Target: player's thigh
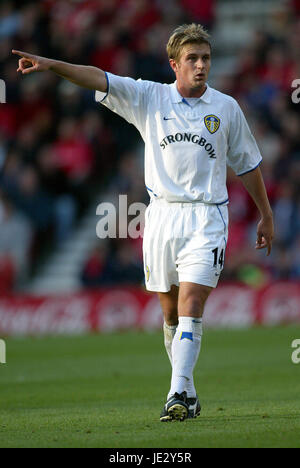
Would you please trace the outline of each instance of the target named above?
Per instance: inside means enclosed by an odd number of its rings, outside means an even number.
[[[166,203],[152,202],[147,209],[145,215],[145,225],[143,243],[143,255],[145,275],[145,284],[147,290],[157,292],[169,292],[172,285],[179,286],[178,276],[176,269],[173,235],[174,237],[173,227],[176,223],[174,216],[174,208]]]
[[[194,210],[194,226],[190,235],[186,236],[184,244],[178,249],[176,262],[179,279],[179,283],[187,282],[214,288],[216,287],[224,265],[225,252],[228,235],[228,223],[227,206],[220,208],[215,205],[210,206],[201,206]]]

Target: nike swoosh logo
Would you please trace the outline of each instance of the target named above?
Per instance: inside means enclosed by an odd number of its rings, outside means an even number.
[[[196,410],[197,405],[197,401],[195,404],[191,405],[189,405],[189,410]]]
[[[164,117],[164,120],[172,120],[176,118],[170,118]]]

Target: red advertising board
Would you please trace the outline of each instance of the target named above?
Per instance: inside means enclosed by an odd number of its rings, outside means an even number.
[[[77,334],[91,332],[107,332],[132,328],[147,329],[159,329],[162,324],[162,312],[156,294],[151,294],[141,289],[135,288],[111,288],[90,292],[82,292],[70,295],[37,297],[22,295],[0,297],[0,336],[21,335],[64,334]],[[204,325],[212,327],[247,327],[258,324],[269,325],[300,322],[300,283],[278,282],[269,285],[261,289],[253,289],[246,286],[234,283],[224,283],[212,292],[207,302],[204,317]]]

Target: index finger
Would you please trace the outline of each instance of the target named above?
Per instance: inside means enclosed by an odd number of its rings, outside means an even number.
[[[14,50],[13,48],[12,52],[13,54],[18,55],[25,58],[31,58],[32,56],[32,55],[22,51]]]
[[[267,256],[269,256],[271,252],[272,248],[272,241],[268,241],[270,242],[267,242]]]
[[[267,250],[267,256],[269,256],[271,252],[272,246],[272,239],[268,238],[267,239],[265,238]]]

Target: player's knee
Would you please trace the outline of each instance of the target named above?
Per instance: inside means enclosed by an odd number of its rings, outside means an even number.
[[[205,302],[198,297],[196,297],[190,296],[181,301],[179,305],[179,315],[195,317],[200,317],[202,316]]]
[[[172,306],[166,307],[164,307],[163,311],[164,319],[167,325],[171,326],[179,324],[178,323],[178,313],[177,304],[176,307]]]
[[[203,314],[205,304],[208,297],[212,288],[204,287],[197,291],[184,294],[180,297],[178,307],[178,311],[179,315],[186,315],[194,317],[201,317]]]
[[[178,287],[172,286],[170,291],[166,293],[158,293],[158,295],[166,324],[170,326],[177,325],[178,323]]]

